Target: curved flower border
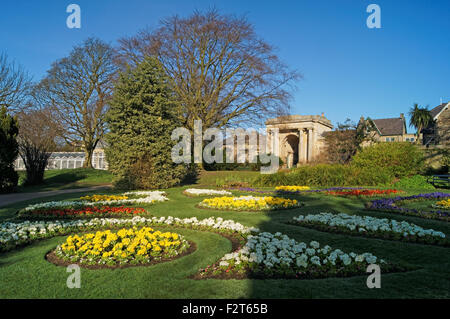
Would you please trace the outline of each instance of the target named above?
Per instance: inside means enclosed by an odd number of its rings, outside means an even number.
[[[342,213],[337,214],[329,213],[321,213],[317,214],[310,214],[305,216],[301,215],[295,218],[289,223],[293,224],[316,229],[327,232],[334,232],[359,236],[418,243],[450,246],[450,242],[446,239],[446,235],[442,232],[431,229],[425,229],[417,225],[403,221],[397,221],[392,219],[382,218],[384,219],[367,216],[350,215]]]
[[[364,274],[369,264],[377,263],[383,268],[383,272],[403,271],[408,269],[390,264],[369,253],[357,254],[352,252],[346,253],[339,249],[333,249],[327,245],[323,247],[316,241],[312,241],[308,244],[294,240],[278,232],[274,234],[264,232],[256,235],[249,235],[247,242],[242,248],[234,252],[227,254],[216,263],[200,270],[196,277],[197,279],[212,278],[220,279],[267,278],[311,279],[332,277],[351,276]]]
[[[83,219],[98,218],[129,218],[135,216],[152,216],[149,212],[142,208],[138,207],[110,206],[88,206],[81,208],[56,208],[31,210],[25,211],[23,210],[18,212],[17,218],[22,219],[78,219],[85,218]]]
[[[430,219],[434,219],[446,221],[450,221],[450,212],[442,210],[428,211],[420,211],[420,210],[397,206],[398,202],[409,200],[428,200],[433,199],[433,200],[449,198],[450,197],[450,193],[434,192],[432,193],[426,193],[415,195],[380,199],[374,200],[366,204],[366,208],[370,210],[379,211],[384,211],[397,213],[401,214],[421,217]]]
[[[135,192],[126,192],[120,195],[126,195],[145,196],[141,198],[125,199],[120,200],[98,201],[93,202],[84,200],[72,201],[54,201],[46,202],[35,204],[30,205],[24,208],[23,211],[29,211],[43,209],[71,208],[90,206],[117,205],[132,204],[149,204],[157,202],[167,201],[166,193],[162,191],[137,191]]]

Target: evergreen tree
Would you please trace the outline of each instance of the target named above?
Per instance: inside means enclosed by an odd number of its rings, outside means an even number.
[[[166,188],[180,183],[187,174],[186,166],[173,163],[171,156],[171,151],[176,142],[171,140],[171,134],[174,129],[181,126],[181,108],[173,97],[173,92],[169,89],[167,77],[159,61],[154,58],[147,58],[134,69],[129,69],[121,74],[117,83],[106,119],[109,131],[106,136],[107,146],[106,153],[109,168],[114,175],[114,183],[117,188],[130,189]]]
[[[12,192],[17,185],[18,179],[18,175],[14,168],[14,162],[18,155],[18,144],[17,140],[18,130],[18,123],[16,118],[8,114],[5,106],[0,108],[0,193]]]

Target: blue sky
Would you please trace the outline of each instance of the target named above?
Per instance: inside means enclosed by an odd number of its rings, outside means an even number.
[[[68,54],[72,47],[90,36],[96,36],[115,45],[118,38],[135,33],[146,26],[155,27],[160,19],[174,14],[187,15],[196,9],[207,9],[214,6],[222,12],[244,15],[253,23],[259,36],[275,46],[281,59],[292,68],[300,71],[303,75],[292,102],[291,114],[319,114],[323,112],[333,123],[342,122],[347,118],[357,121],[362,114],[373,118],[396,117],[402,112],[406,114],[413,103],[434,107],[442,101],[450,101],[450,1],[403,0],[369,1],[358,0],[300,1],[233,0],[219,1],[196,0],[192,1],[180,0],[125,0],[74,0],[32,1],[16,0],[1,3],[0,16],[0,49],[26,68],[35,80],[39,80],[49,68],[52,62]],[[82,29],[68,29],[65,22],[68,15],[65,8],[73,2],[81,6]],[[366,7],[373,2],[381,7],[381,29],[369,29],[366,25]]]

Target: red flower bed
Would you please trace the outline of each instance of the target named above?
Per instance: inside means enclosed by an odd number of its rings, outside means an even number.
[[[378,189],[352,189],[354,190],[338,191],[334,191],[328,192],[326,193],[331,195],[346,196],[366,196],[385,195],[395,193],[399,193],[400,191],[393,189],[380,190]]]
[[[119,217],[124,215],[131,216],[146,214],[148,213],[143,208],[125,207],[117,207],[104,206],[100,207],[88,207],[77,209],[70,208],[64,209],[51,209],[30,211],[25,213],[26,215],[31,217],[35,216],[42,217],[111,217],[115,216]]]

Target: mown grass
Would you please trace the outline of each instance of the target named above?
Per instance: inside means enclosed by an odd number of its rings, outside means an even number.
[[[40,185],[27,186],[24,184],[26,176],[26,171],[19,171],[19,183],[18,192],[33,192],[75,188],[86,187],[111,184],[112,179],[112,175],[109,171],[83,168],[78,168],[74,169],[50,170],[45,171],[44,178],[44,183]]]
[[[199,209],[194,206],[203,198],[190,198],[181,193],[186,187],[167,189],[169,201],[141,207],[148,209],[155,216],[174,216],[182,218],[196,216],[200,219],[212,216],[235,220],[245,225],[259,227],[262,231],[281,232],[297,240],[307,242],[314,240],[348,252],[353,251],[357,253],[370,252],[388,261],[413,266],[416,270],[403,273],[381,274],[381,289],[367,289],[365,275],[348,278],[333,278],[314,280],[197,280],[189,279],[198,269],[214,262],[231,250],[231,243],[219,234],[176,228],[172,229],[197,243],[198,249],[194,253],[173,261],[152,266],[110,270],[81,270],[81,289],[68,289],[65,284],[69,275],[64,267],[59,267],[49,263],[44,259],[46,253],[64,240],[63,236],[37,242],[29,246],[0,255],[0,298],[7,298],[450,298],[450,267],[449,248],[327,233],[309,228],[285,224],[296,215],[331,211],[390,218],[412,222],[423,227],[442,231],[450,237],[450,225],[446,222],[401,215],[363,210],[366,199],[336,197],[319,194],[299,195],[294,197],[305,202],[306,206],[296,209],[262,213],[222,211]],[[14,217],[14,212],[29,203],[43,201],[40,199],[13,205],[0,209],[0,221]],[[76,199],[82,194],[65,194],[44,200]]]

